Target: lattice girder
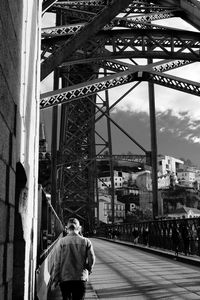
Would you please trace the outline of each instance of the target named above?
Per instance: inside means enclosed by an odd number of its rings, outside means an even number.
[[[57,50],[51,55],[42,62],[41,67],[41,81],[47,76],[57,67],[68,57],[72,55],[76,49],[80,47],[82,44],[88,40],[88,38],[95,34],[102,28],[107,24],[118,14],[132,2],[131,0],[125,0],[121,1],[114,0],[112,3],[104,7],[92,20],[88,22],[88,24],[68,41],[59,49]]]
[[[139,13],[145,13],[145,15],[116,18],[113,19],[109,25],[108,23],[104,26],[123,26],[133,28],[148,28],[148,26],[154,26],[155,29],[160,27],[155,25],[147,23],[159,19],[168,18],[174,16],[181,16],[186,14],[190,14],[190,18],[192,18],[192,14],[191,9],[185,11],[185,7],[183,8],[184,5],[175,2],[177,1],[160,1],[158,6],[156,1],[151,1],[151,4],[147,1],[132,1],[125,9],[128,14],[132,13],[136,7],[140,9]],[[78,7],[88,7],[88,12],[90,11],[91,7],[98,6],[100,2],[90,1],[76,2],[75,0],[73,3],[66,1],[58,1],[53,7],[59,6],[66,10],[71,9],[71,7],[78,9]],[[49,30],[53,36],[57,35],[56,31],[66,34],[70,32],[76,32],[85,27],[86,23],[81,25],[79,24],[70,24],[66,26],[66,28],[53,29],[53,28],[47,30],[44,34],[46,37]],[[62,52],[63,45],[58,44],[56,48],[49,46],[49,51],[45,50],[49,54],[45,56],[44,69],[46,68],[45,65],[53,63],[55,56],[57,52]],[[172,51],[165,48],[157,52],[154,48],[154,53],[152,53],[151,58],[171,58]],[[181,57],[177,54],[172,58],[180,59],[188,59],[195,60],[195,53],[190,57],[186,58],[183,52]],[[148,53],[142,51],[134,57],[144,57]],[[191,45],[186,44],[187,51],[192,53]],[[135,54],[131,52],[130,53],[126,53],[126,57],[130,57]],[[115,53],[115,58],[121,58],[120,53]],[[101,7],[106,7],[107,1],[103,1]],[[198,2],[197,5],[195,4],[195,9],[198,9]],[[88,19],[87,22],[91,23],[92,19]],[[92,54],[88,53],[85,57],[86,58]],[[192,1],[182,1],[183,3]],[[184,51],[184,43],[182,46]],[[43,47],[48,48],[44,44]],[[68,50],[69,57],[71,55]],[[114,58],[110,56],[109,59]],[[164,53],[161,52],[166,52],[166,56]],[[194,4],[188,4],[193,6]],[[145,7],[146,11],[143,11]],[[51,63],[47,63],[48,60]],[[173,44],[171,43],[171,44],[173,48]],[[108,58],[108,56],[104,58]]]
[[[175,76],[164,74],[157,73],[153,71],[148,71],[149,67],[145,68],[145,67],[134,66],[135,70],[130,70],[119,73],[109,76],[106,78],[101,78],[87,82],[81,84],[68,87],[60,90],[47,93],[41,95],[41,100],[40,105],[41,109],[43,109],[55,105],[76,100],[81,98],[95,94],[101,91],[135,81],[149,80],[150,81],[154,80],[157,84],[166,86],[170,88],[177,89],[194,95],[198,95],[200,84],[192,81],[182,79]],[[151,73],[156,75],[149,76],[146,74],[151,74]]]
[[[97,34],[92,42],[92,47],[89,47],[89,43],[85,47],[81,49],[84,54],[85,51],[84,59],[91,58],[98,59],[101,54],[102,59],[125,58],[146,58],[148,57],[166,59],[184,59],[196,61],[200,61],[200,34],[196,32],[190,32],[178,30],[159,30],[143,29],[139,30],[119,30],[105,31]],[[104,49],[109,46],[109,52]],[[94,43],[96,43],[96,47],[94,47]]]
[[[64,218],[68,218],[71,216],[75,216],[87,223],[94,223],[94,182],[95,178],[94,173],[95,152],[94,133],[94,121],[95,109],[93,103],[96,101],[94,96],[90,96],[87,101],[81,98],[77,101],[65,104],[64,108],[65,112],[61,121],[64,125],[61,132],[62,139],[60,142],[60,157],[59,164],[62,169],[62,195],[61,199],[64,216]],[[84,64],[85,65],[76,66],[68,68],[67,73],[59,72],[65,86],[73,85],[81,81],[90,79],[94,77],[94,72],[96,67]]]
[[[84,83],[61,89],[58,93],[58,91],[55,91],[43,94],[41,96],[40,108],[42,109],[47,108],[51,106],[56,105],[63,103],[68,102],[68,103],[75,100],[98,93],[98,92],[124,84],[129,83],[135,80],[137,80],[137,73],[136,71],[134,75],[132,71],[124,71],[126,72],[117,73],[117,75],[114,75],[108,76],[108,79],[102,78],[97,79],[90,82]]]
[[[193,95],[200,96],[200,83],[198,83],[193,81],[185,80],[184,79],[173,76],[168,75],[156,72],[151,72],[153,73],[145,73],[143,74],[144,78],[150,82],[164,86],[170,88],[178,90],[184,92],[186,92]]]
[[[45,1],[45,6],[50,5],[48,11],[63,15],[66,22],[61,26],[47,28],[42,31],[42,51],[41,79],[43,79],[59,66],[60,75],[67,80],[62,89],[41,95],[40,109],[45,109],[61,103],[66,109],[65,125],[62,130],[62,144],[60,148],[60,159],[59,163],[63,172],[62,206],[65,212],[65,219],[72,215],[91,222],[94,218],[94,208],[96,204],[94,200],[95,156],[95,137],[96,95],[100,92],[128,83],[146,81],[187,93],[198,96],[200,95],[200,83],[187,80],[166,73],[171,70],[200,61],[200,36],[199,32],[180,30],[161,25],[157,25],[155,21],[178,17],[187,21],[200,30],[200,8],[199,1],[193,0],[160,0],[146,1],[139,0],[135,1],[121,0],[106,1],[100,0],[88,1],[57,1],[53,4],[54,0]],[[149,65],[137,65],[134,60],[138,58],[165,59]],[[94,80],[100,67],[114,73]],[[107,140],[102,138],[104,145],[108,146]],[[133,62],[124,63],[127,58]]]
[[[94,60],[90,59],[89,62],[95,64],[100,68],[104,68],[105,69],[117,73],[115,72],[120,72],[128,70],[133,67],[133,63],[132,65],[129,63],[121,62],[118,60],[98,60],[92,61]],[[193,63],[192,61],[188,60],[162,60],[160,61],[147,66],[150,70],[152,68],[154,71],[163,72],[178,68]],[[73,61],[69,62],[66,62],[62,65],[61,72],[65,73],[67,70],[69,65],[77,64],[75,63],[78,61]],[[81,59],[80,56],[78,62],[79,65],[85,63],[85,59]]]
[[[164,28],[162,29],[166,29],[169,27],[161,26],[149,23],[147,22],[153,21],[170,18],[178,16],[179,11],[164,11],[166,12],[158,13],[154,13],[145,15],[137,16],[130,16],[121,18],[117,17],[112,20],[110,24],[105,25],[104,29],[110,29],[117,26],[118,27],[135,28],[140,29],[150,28],[159,29]],[[51,38],[56,36],[71,35],[75,34],[77,32],[83,28],[86,24],[87,23],[79,23],[75,24],[71,24],[59,26],[50,27],[42,28],[42,38]]]
[[[144,13],[159,12],[168,9],[175,9],[179,6],[176,2],[172,5],[167,3],[162,3],[168,1],[160,1],[158,6],[157,1],[141,0],[134,0],[130,2],[130,4],[125,7],[121,11],[121,13]],[[95,12],[99,9],[103,7],[111,5],[115,1],[109,0],[103,0],[101,1],[59,1],[55,3],[52,9],[58,8],[67,9],[72,8],[75,10],[95,11]]]
[[[132,29],[134,30],[119,30],[105,31],[98,34],[95,37],[92,41],[87,43],[84,47],[79,50],[80,54],[71,57],[68,61],[79,61],[81,56],[81,59],[86,61],[89,60],[99,60],[99,56],[105,60],[111,59],[134,58],[146,58],[175,59],[196,61],[200,61],[200,34],[196,32],[189,32],[181,30],[161,30],[141,29],[140,31]],[[105,49],[109,46],[109,51]]]

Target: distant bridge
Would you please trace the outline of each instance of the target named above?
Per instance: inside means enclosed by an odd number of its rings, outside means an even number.
[[[120,160],[134,162],[141,163],[145,164],[146,162],[146,155],[135,155],[129,154],[131,155],[121,154],[114,154],[116,155],[112,155],[112,159],[114,160],[118,160],[118,161]],[[97,160],[109,160],[110,158],[110,156],[108,155],[98,155],[97,158]]]

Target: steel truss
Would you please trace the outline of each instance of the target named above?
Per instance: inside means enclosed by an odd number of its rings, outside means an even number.
[[[104,29],[110,29],[116,26],[118,27],[122,27],[140,29],[138,28],[144,29],[148,28],[161,29],[167,29],[167,27],[157,25],[149,24],[150,21],[154,21],[164,19],[175,17],[179,17],[179,11],[170,11],[166,11],[161,13],[153,14],[146,14],[145,16],[127,17],[120,18],[118,17],[113,19],[111,23],[107,25],[104,26]],[[76,33],[83,28],[86,24],[87,23],[80,23],[78,24],[71,24],[53,27],[49,27],[45,28],[42,29],[42,38],[51,38],[56,36],[60,36],[71,35]]]
[[[200,61],[200,55],[199,51],[200,45],[200,34],[196,32],[188,32],[180,30],[174,30],[172,31],[168,29],[164,30],[160,29],[140,29],[139,31],[136,29],[128,30],[124,30],[107,30],[99,32],[90,42],[86,43],[85,47],[81,47],[82,59],[89,59],[87,58],[99,59],[100,54],[103,59],[140,58],[145,58],[149,57],[153,58],[170,59],[189,59],[195,61]],[[105,51],[106,47],[109,47],[109,51]],[[46,40],[50,42],[50,39]]]
[[[91,145],[95,144],[94,138],[95,132],[94,123],[95,108],[93,104],[96,101],[94,96],[89,96],[87,101],[81,99],[72,103],[66,104],[62,106],[61,127],[60,134],[61,136],[60,141],[59,160],[58,167],[60,170],[60,174],[59,183],[61,195],[61,204],[64,214],[64,222],[71,216],[75,216],[79,218],[84,226],[88,225],[92,228],[94,225],[94,210],[96,206],[94,199],[94,189],[95,167],[94,152],[95,148]],[[87,75],[84,75],[83,69],[75,67],[79,74],[74,77],[70,72],[61,74],[63,85],[69,85],[80,81],[81,80],[88,80],[93,74],[94,68],[87,66]],[[86,69],[86,65],[83,65],[84,69]]]
[[[200,5],[198,0],[184,0],[180,1],[170,0],[135,1],[127,0],[56,1],[47,0],[43,2],[43,13],[51,12],[60,17],[60,24],[54,27],[50,27],[42,29],[41,70],[41,81],[53,71],[59,67],[59,75],[62,81],[62,87],[57,90],[41,94],[40,109],[47,109],[58,105],[62,106],[60,133],[60,144],[58,156],[58,186],[60,193],[60,200],[65,220],[70,216],[76,216],[93,229],[95,222],[95,212],[99,205],[95,199],[96,167],[96,158],[103,159],[102,154],[109,146],[110,140],[102,136],[96,129],[96,124],[103,116],[113,122],[108,113],[114,106],[108,107],[105,114],[105,99],[97,93],[135,81],[135,88],[140,82],[145,81],[167,87],[198,96],[200,95],[200,83],[191,81],[168,74],[168,71],[200,61]],[[197,31],[188,31],[171,28],[156,22],[175,17],[179,17],[196,27]],[[159,61],[141,65],[136,62],[137,58],[160,59]],[[140,148],[145,152],[141,159],[152,154],[141,146]],[[117,127],[123,132],[137,145],[136,141],[121,128]],[[98,75],[100,69],[104,69],[104,75]],[[117,100],[116,104],[125,97],[126,93]],[[102,149],[97,152],[97,145]]]

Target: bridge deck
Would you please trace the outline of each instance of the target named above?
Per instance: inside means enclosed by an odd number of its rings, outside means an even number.
[[[185,264],[181,262],[142,251],[116,243],[114,244],[107,241],[92,239],[96,255],[96,263],[93,274],[91,275],[87,293],[86,299],[117,299],[121,300],[126,299],[134,299],[138,300],[149,299],[175,299],[177,300],[182,299],[186,300],[193,299],[200,299],[200,268],[196,266]],[[47,300],[61,300],[61,296],[58,289]]]

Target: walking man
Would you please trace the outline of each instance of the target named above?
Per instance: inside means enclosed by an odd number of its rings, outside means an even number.
[[[85,296],[86,288],[86,282],[88,279],[88,275],[90,275],[92,271],[95,261],[95,256],[92,244],[90,240],[80,235],[79,232],[81,228],[78,219],[74,218],[70,218],[68,222],[67,227],[68,234],[59,241],[56,250],[56,255],[54,269],[54,279],[55,283],[59,283],[63,298],[63,300],[84,300]]]

